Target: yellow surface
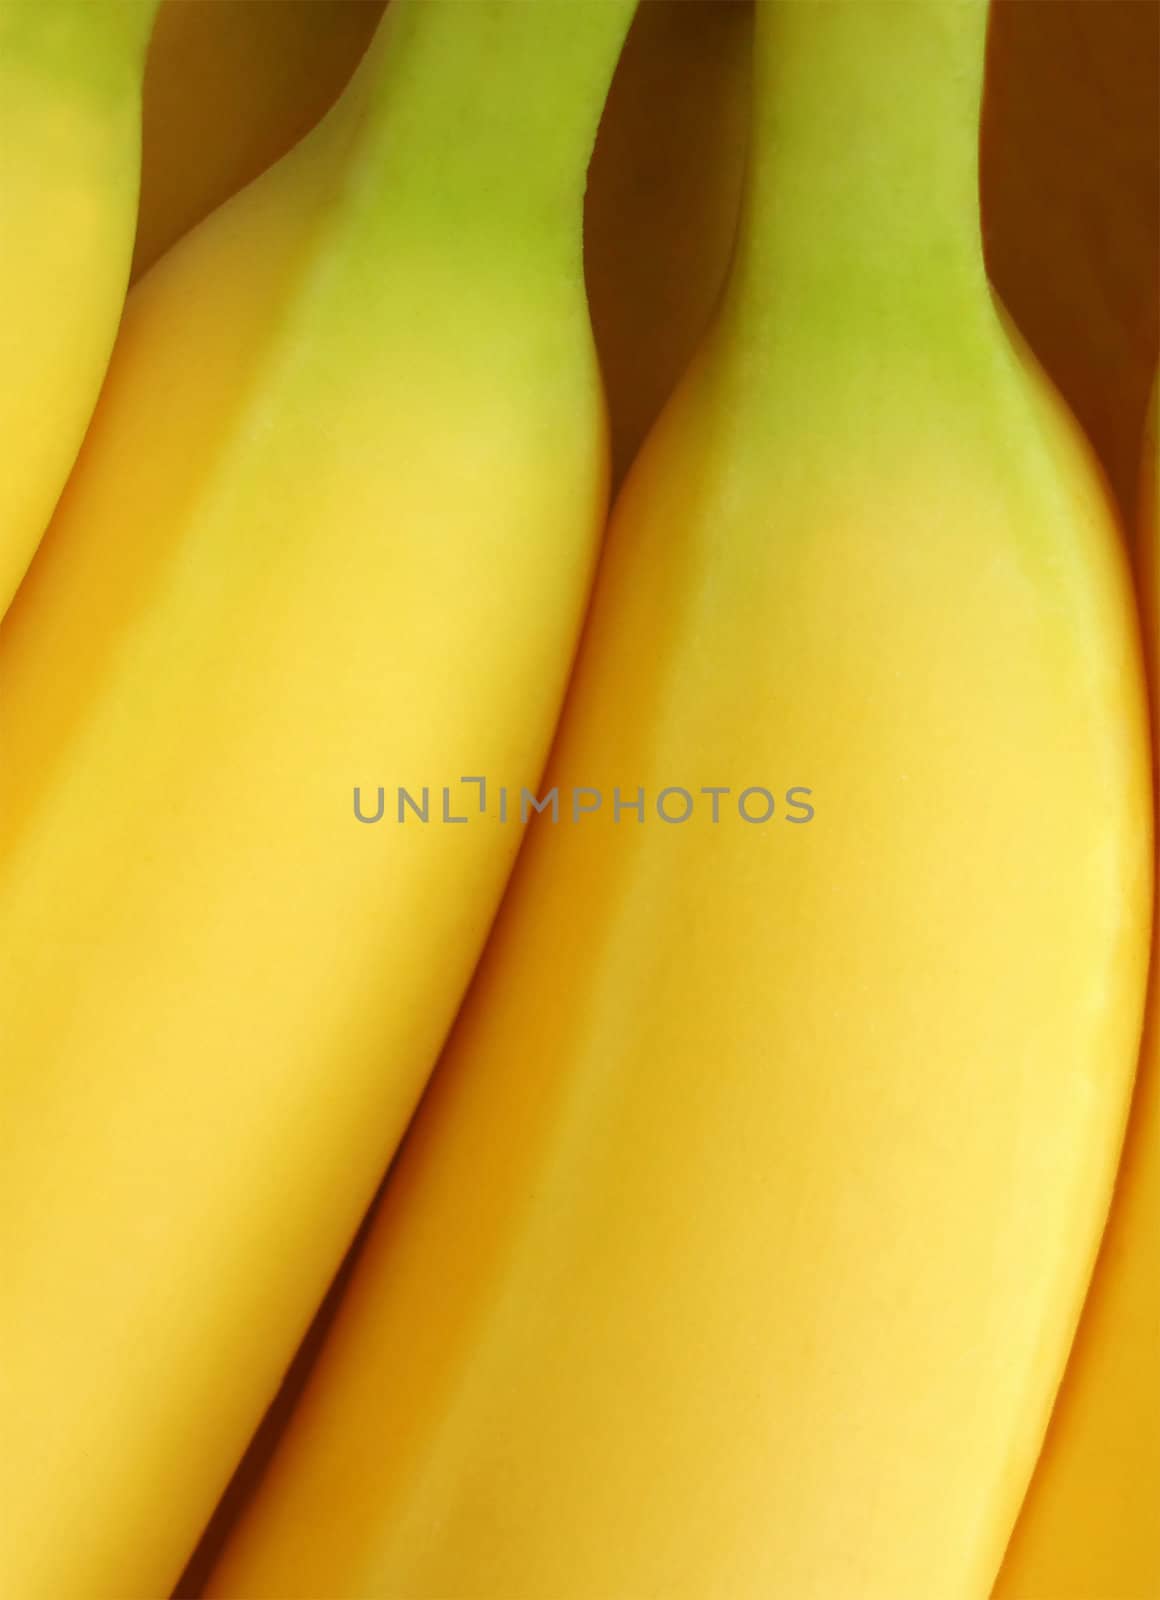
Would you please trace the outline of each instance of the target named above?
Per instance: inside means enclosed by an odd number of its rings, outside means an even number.
[[[758,6],[757,144],[743,242],[721,320],[621,494],[548,782],[603,790],[602,810],[574,825],[537,822],[476,980],[397,1165],[316,1369],[207,1589],[218,1600],[332,1596],[386,1600],[980,1600],[990,1589],[1042,1440],[1106,1217],[1138,1048],[1150,929],[1151,801],[1144,683],[1128,575],[1106,499],[1072,424],[1006,332],[985,286],[974,203],[982,7],[803,4]],[[650,805],[662,786],[730,786],[716,825],[704,796],[686,825],[663,825]],[[750,784],[778,795],[774,821],[747,825],[734,808]],[[808,785],[817,815],[804,827],[784,819],[781,795]],[[612,786],[651,797],[648,820],[612,815]]]
[[[74,460],[103,378],[125,295],[137,205],[144,56],[155,0],[0,0],[0,477],[0,616],[8,604],[35,550]]]
[[[1101,1254],[1039,1463],[994,1592],[994,1600],[1156,1600],[1160,1592],[1160,1204],[1160,971],[1154,955],[1147,1023],[1127,1138]],[[1157,542],[1157,487],[1159,462],[1155,391],[1146,449],[1139,520],[1143,610],[1153,676],[1160,657]]]
[[[136,290],[84,454],[0,645],[0,738],[5,754],[0,822],[0,1117],[7,1152],[0,1166],[0,1593],[8,1600],[153,1600],[170,1588],[272,1394],[378,1182],[458,1004],[520,839],[513,824],[362,826],[353,817],[353,785],[372,814],[376,785],[450,786],[461,803],[460,774],[534,785],[546,754],[601,532],[607,471],[604,415],[580,275],[580,193],[600,103],[630,11],[623,5],[557,10],[397,0],[375,56],[334,119],[185,242]],[[482,70],[489,90],[473,102],[477,140],[448,159],[441,84]]]

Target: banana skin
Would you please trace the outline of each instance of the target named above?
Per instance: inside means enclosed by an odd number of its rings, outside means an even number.
[[[1154,1513],[1160,1474],[1160,1074],[1160,974],[1154,948],[1145,1030],[1127,1135],[1101,1251],[1043,1449],[993,1593],[996,1600],[1150,1600],[1160,1592],[1160,1545]],[[1160,660],[1160,564],[1157,559],[1160,453],[1155,386],[1146,431],[1137,519],[1139,590],[1153,694],[1154,729],[1159,705],[1156,671]]]
[[[141,85],[157,0],[0,0],[0,361],[0,618],[22,579],[72,466],[105,374],[127,288],[138,200],[141,133]]]
[[[150,1599],[169,1591],[272,1396],[387,1166],[466,985],[514,858],[520,830],[493,826],[368,829],[351,816],[351,788],[388,773],[407,783],[455,783],[466,773],[534,787],[548,750],[602,532],[608,477],[606,422],[581,273],[582,189],[596,123],[632,6],[394,0],[358,75],[317,132],[186,239],[136,288],[84,453],[0,640],[0,1122],[8,1134],[0,1186],[0,1435],[0,1593],[25,1600]]]

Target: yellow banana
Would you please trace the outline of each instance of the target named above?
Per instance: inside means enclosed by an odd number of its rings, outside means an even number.
[[[1042,1453],[994,1591],[995,1600],[1153,1600],[1160,1592],[1160,1541],[1156,1529],[1157,1494],[1160,1489],[1160,971],[1154,951],[1147,1022],[1128,1133],[1100,1257]],[[1157,557],[1160,438],[1157,431],[1157,393],[1154,388],[1138,521],[1142,604],[1153,685],[1154,726],[1159,729],[1156,668],[1160,665],[1160,568]]]
[[[141,79],[156,0],[0,0],[0,457],[0,616],[20,582],[71,468],[104,376],[126,290],[138,196],[141,119]]]
[[[622,491],[548,777],[563,814],[537,820],[471,992],[394,1171],[327,1340],[263,1481],[244,1508],[207,1589],[220,1600],[377,1596],[381,1600],[978,1600],[990,1589],[1040,1445],[1106,1217],[1138,1047],[1150,925],[1151,829],[1145,692],[1130,587],[1108,502],[1071,419],[1007,332],[984,279],[977,205],[977,127],[987,11],[978,0],[758,0],[755,143],[741,241],[719,320]]]
[[[6,1133],[0,1185],[0,1504],[0,1594],[20,1600],[151,1597],[167,1593],[273,1392],[388,1162],[475,962],[521,834],[465,776],[534,787],[548,748],[602,526],[607,480],[606,424],[582,286],[583,175],[631,5],[394,0],[359,74],[316,134],[178,246],[136,290],[81,460],[0,646],[0,739],[5,751],[0,848],[0,1122]],[[394,785],[428,798],[429,822],[396,820]]]
[[[140,214],[133,259],[133,278],[137,278],[181,236],[285,153],[319,120],[345,85],[373,33],[384,6],[378,0],[164,0],[152,39],[144,87]]]

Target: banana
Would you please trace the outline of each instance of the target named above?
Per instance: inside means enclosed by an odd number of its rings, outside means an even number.
[[[0,0],[0,453],[0,617],[21,580],[76,456],[105,372],[127,286],[138,195],[141,124],[141,79],[157,0]]]
[[[1109,502],[1077,429],[1013,335],[985,282],[977,204],[977,132],[987,13],[980,0],[758,0],[754,146],[739,246],[719,318],[620,494],[546,783],[562,814],[537,817],[479,971],[400,1156],[321,1353],[260,1486],[242,1510],[206,1590],[220,1599],[524,1600],[978,1600],[991,1586],[1047,1425],[1108,1207],[1138,1048],[1150,929],[1151,806],[1145,689],[1130,585]]]
[[[284,154],[314,126],[345,86],[377,25],[383,0],[168,0],[164,0],[152,38],[144,86],[141,200],[132,271],[135,280],[184,234]]]
[[[500,821],[492,785],[536,786],[556,717],[603,526],[608,470],[606,421],[582,284],[581,234],[584,169],[632,5],[394,0],[360,72],[316,133],[172,251],[133,293],[111,372],[81,459],[0,644],[0,740],[5,750],[0,830],[0,1122],[7,1135],[0,1187],[0,1435],[0,1594],[26,1600],[166,1594],[273,1393],[387,1165],[470,975],[522,835],[517,818]]]
[[[1042,1453],[994,1591],[994,1600],[1152,1600],[1160,1591],[1160,1550],[1155,1513],[1160,1470],[1160,1102],[1160,970],[1154,953],[1145,1033],[1127,1138],[1101,1253]],[[1152,676],[1154,727],[1160,745],[1156,672],[1160,662],[1160,563],[1157,559],[1160,448],[1154,387],[1138,515],[1141,597]]]

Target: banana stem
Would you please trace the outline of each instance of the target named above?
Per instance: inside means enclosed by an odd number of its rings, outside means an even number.
[[[74,62],[77,71],[100,79],[103,66],[125,63],[139,71],[143,64],[160,0],[0,0],[0,65],[9,55],[26,59],[35,56],[60,63]]]
[[[120,37],[128,49],[143,58],[150,41],[160,0],[99,0],[96,8],[90,0],[89,9],[100,9],[101,3],[110,14],[109,25],[110,33]]]
[[[945,318],[948,295],[977,296],[984,274],[978,200],[978,141],[988,14],[988,0],[758,0],[753,152],[738,261],[740,292],[772,300],[811,322],[878,320],[937,303]]]
[[[580,226],[585,177],[607,92],[637,0],[393,0],[362,70],[356,93],[361,139],[372,163],[388,165],[396,205],[402,197],[434,221],[443,215],[461,232],[477,223],[506,226],[538,217]]]

